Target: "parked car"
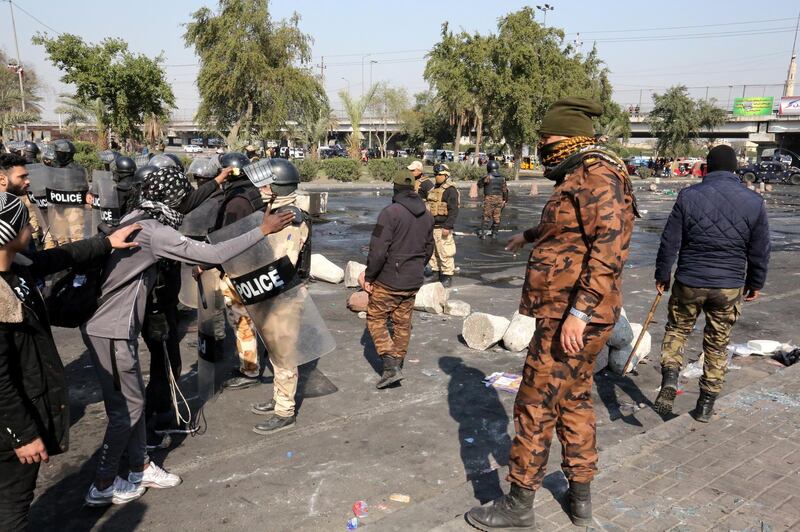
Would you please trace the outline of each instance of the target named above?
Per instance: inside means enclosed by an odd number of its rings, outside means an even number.
[[[297,159],[304,159],[305,157],[305,152],[303,148],[292,148],[289,150],[289,154],[290,158]]]
[[[800,185],[800,168],[793,166],[782,160],[766,159],[758,163],[745,166],[738,169],[737,172],[743,182],[750,183],[762,182],[767,183],[776,182]]]
[[[203,148],[200,146],[192,144],[189,144],[184,146],[184,152],[189,153],[203,153]]]

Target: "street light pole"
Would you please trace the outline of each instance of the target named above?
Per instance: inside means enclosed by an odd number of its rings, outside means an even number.
[[[553,5],[548,4],[545,4],[541,5],[537,5],[536,8],[541,11],[543,12],[543,27],[546,27],[546,20],[547,12],[555,9]]]
[[[373,83],[373,65],[378,63],[378,61],[376,60],[370,60],[370,87],[372,87]]]
[[[732,93],[733,85],[729,85],[729,91],[726,108],[728,109],[726,110],[731,110],[731,97]]]
[[[364,60],[371,54],[366,54],[361,56],[361,96],[363,97],[364,93],[365,79],[365,68],[364,70],[365,65]]]
[[[351,91],[350,86],[350,82],[347,78],[343,77],[339,78],[343,80],[347,83],[347,87],[348,93],[349,95]]]
[[[797,57],[796,48],[798,33],[798,29],[800,29],[800,12],[797,18],[796,27],[791,58],[786,80],[784,87],[783,96],[794,96],[794,91],[795,79],[797,67]]]
[[[16,68],[18,76],[21,102],[21,108],[23,115],[26,111],[25,99],[23,83],[23,69],[19,49],[14,14],[13,7],[13,3],[9,0],[9,5],[11,14],[12,28],[13,30],[15,43],[17,60],[17,68]],[[28,131],[27,128],[27,124],[23,121],[23,127],[25,138],[25,140],[28,140],[27,135]]]

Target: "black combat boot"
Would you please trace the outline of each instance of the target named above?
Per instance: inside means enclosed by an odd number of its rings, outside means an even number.
[[[496,499],[491,506],[481,506],[472,508],[466,515],[468,523],[480,530],[488,532],[493,529],[522,528],[532,528],[535,524],[533,505],[536,491],[523,488],[515,484],[511,484],[511,488],[508,494]]]
[[[445,288],[450,288],[452,285],[452,276],[441,274],[440,273],[439,280],[444,287]]]
[[[673,406],[677,391],[678,381],[680,372],[678,368],[668,367],[662,367],[662,379],[660,391],[653,406],[655,411],[662,415],[667,415],[672,413]]]
[[[241,373],[238,369],[233,371],[233,376],[222,383],[222,387],[226,390],[240,390],[245,389],[259,385],[261,382],[259,377],[251,377]]]
[[[592,526],[592,509],[590,487],[590,483],[580,483],[570,480],[568,493],[570,517],[572,523],[576,526]]]
[[[269,435],[290,427],[296,423],[296,416],[294,415],[287,417],[282,417],[277,415],[273,415],[265,420],[265,421],[254,426],[253,431],[259,434],[265,435]]]
[[[262,415],[268,415],[274,412],[275,406],[274,400],[271,400],[265,403],[261,403],[251,404],[251,412],[255,414]]]
[[[704,390],[701,390],[694,410],[690,414],[697,422],[707,423],[709,422],[713,413],[713,409],[717,394],[713,394]]]
[[[491,238],[493,239],[497,239],[498,235],[498,227],[495,225],[493,225],[491,229]]]
[[[478,237],[478,238],[482,240],[486,238],[487,234],[487,232],[483,223],[476,233]]]
[[[383,364],[383,369],[381,378],[376,385],[376,389],[383,389],[404,379],[401,368],[402,364],[402,360],[398,358],[389,356],[382,356]]]

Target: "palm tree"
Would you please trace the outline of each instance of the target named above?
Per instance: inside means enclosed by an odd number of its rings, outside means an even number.
[[[332,132],[338,125],[338,121],[331,109],[325,106],[316,117],[313,115],[305,115],[300,121],[300,125],[305,143],[310,147],[310,155],[312,159],[318,159],[318,142],[327,140],[328,134]]]
[[[143,126],[143,132],[145,142],[151,149],[164,139],[164,135],[163,117],[159,116],[154,113],[149,113],[145,118]]]
[[[107,108],[100,99],[86,101],[71,95],[61,94],[59,98],[59,106],[54,110],[60,114],[65,115],[64,122],[71,137],[76,138],[87,129],[87,125],[96,131],[96,145],[99,150],[104,150],[108,148],[109,132],[109,124]]]
[[[352,158],[357,160],[360,158],[361,146],[361,142],[364,138],[361,132],[361,121],[366,110],[376,91],[376,85],[373,85],[360,99],[353,99],[348,92],[343,90],[339,92],[339,96],[344,106],[345,111],[351,124],[353,132],[348,137],[349,151]]]

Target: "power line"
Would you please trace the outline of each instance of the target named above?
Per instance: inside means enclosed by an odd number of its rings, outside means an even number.
[[[773,28],[766,30],[754,30],[727,32],[718,32],[711,34],[706,33],[698,34],[688,34],[660,35],[644,37],[597,39],[593,42],[604,43],[633,42],[650,42],[695,39],[712,39],[730,37],[737,37],[763,35],[779,33],[785,33],[790,31],[794,31],[794,28],[782,27],[780,28]]]
[[[598,30],[574,32],[576,33],[585,34],[612,33],[624,33],[661,30],[684,29],[706,28],[705,29],[718,27],[740,25],[757,24],[773,22],[785,22],[785,18],[780,18],[778,19],[766,19],[755,21],[736,22],[683,26],[645,28],[617,30]],[[574,33],[566,33],[569,35],[573,35]]]
[[[62,35],[59,31],[46,24],[39,19],[23,8],[17,3],[11,0],[7,0],[9,4],[13,4],[17,9],[27,15],[32,19],[44,27],[57,34],[58,35]]]

